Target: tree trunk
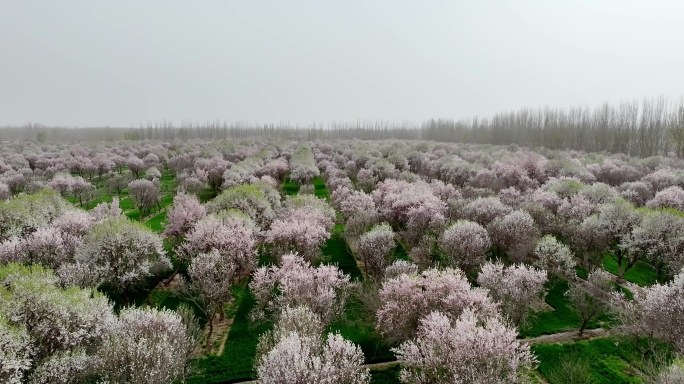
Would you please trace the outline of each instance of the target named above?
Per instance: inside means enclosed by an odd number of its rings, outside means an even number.
[[[581,337],[583,336],[583,333],[590,319],[590,317],[584,319],[581,324],[579,329],[578,336]]]
[[[205,344],[205,348],[207,352],[208,353],[210,349],[210,341],[213,331],[213,319],[215,315],[216,309],[215,307],[208,319],[209,323],[209,330],[207,335]]]

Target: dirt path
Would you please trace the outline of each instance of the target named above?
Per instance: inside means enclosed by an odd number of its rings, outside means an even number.
[[[571,331],[539,336],[540,337],[521,339],[531,345],[551,343],[567,343],[611,336],[614,332],[601,328],[586,330],[580,338],[577,331]]]

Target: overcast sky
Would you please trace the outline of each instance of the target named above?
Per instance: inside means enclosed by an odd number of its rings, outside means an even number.
[[[159,121],[204,121],[211,120],[302,123],[375,119],[420,121],[434,117],[463,118],[525,107],[595,105],[604,101],[620,102],[662,95],[678,100],[684,92],[684,0],[597,0],[577,1],[521,0],[509,1],[355,0],[193,1],[160,0],[74,1],[0,0],[0,125],[34,123],[75,126],[131,126]]]

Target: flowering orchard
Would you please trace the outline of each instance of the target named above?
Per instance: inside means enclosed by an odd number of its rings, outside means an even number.
[[[212,383],[256,380],[261,383],[484,383],[567,382],[573,377],[610,383],[609,372],[624,376],[624,382],[664,382],[681,377],[684,348],[684,160],[663,156],[636,158],[627,155],[408,140],[253,140],[131,141],[82,144],[14,142],[0,147],[0,383],[124,382],[129,383]],[[621,345],[624,368],[596,369],[603,357],[572,341],[606,333],[602,340]],[[567,357],[546,340],[570,343],[577,352]],[[590,363],[561,364],[583,358]]]

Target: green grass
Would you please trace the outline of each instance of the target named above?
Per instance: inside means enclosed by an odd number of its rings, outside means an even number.
[[[554,311],[545,311],[536,314],[527,327],[520,330],[520,337],[535,337],[543,335],[575,330],[579,330],[580,319],[577,313],[568,306],[568,301],[564,294],[568,289],[568,281],[561,280],[554,285],[547,283],[547,287],[552,286],[545,299],[546,303],[553,307]],[[593,320],[587,325],[586,329],[600,328],[602,324],[609,323],[611,319],[609,316],[602,316],[597,319]]]
[[[589,271],[586,269],[578,265],[575,268],[576,273],[578,277],[584,280],[586,280],[588,277]]]
[[[352,297],[348,302],[342,319],[337,322],[330,327],[330,331],[335,332],[339,332],[344,337],[360,347],[363,351],[366,363],[377,363],[395,360],[395,356],[390,350],[390,345],[385,342],[374,326],[374,315],[367,313],[362,303],[356,299]]]
[[[648,264],[642,262],[638,262],[624,274],[624,279],[641,286],[650,286],[658,282],[657,274],[654,268]],[[617,275],[618,271],[618,264],[613,258],[606,254],[603,263],[604,270],[605,269],[613,274]],[[627,263],[623,261],[623,265],[624,267]]]
[[[144,223],[147,226],[154,231],[159,233],[163,231],[164,229],[164,224],[166,223],[167,211],[165,211],[153,217]]]
[[[342,235],[344,228],[344,224],[337,224],[334,228],[330,238],[326,242],[321,249],[325,259],[325,263],[330,264],[336,264],[342,271],[350,276],[354,280],[362,280],[363,276],[359,268],[353,255],[350,251]]]
[[[136,208],[126,212],[125,215],[130,219],[134,221],[139,221],[141,216],[140,210]]]
[[[396,365],[389,368],[375,371],[371,371],[371,384],[393,384],[400,383],[399,379],[400,365]]]
[[[348,301],[342,318],[329,329],[334,332],[340,331],[341,335],[361,347],[367,363],[373,363],[395,360],[394,354],[389,350],[390,346],[386,344],[382,338],[375,329],[373,314],[368,314],[365,310],[363,303],[352,297]],[[354,280],[361,281],[363,276],[342,235],[344,228],[344,224],[339,224],[334,227],[331,237],[322,248],[325,263],[338,265],[340,269]]]
[[[238,308],[225,345],[224,353],[220,356],[212,356],[194,360],[193,365],[197,371],[195,375],[188,378],[188,383],[220,383],[253,379],[255,375],[253,371],[254,360],[258,341],[258,336],[269,329],[270,324],[263,324],[255,325],[250,322],[248,316],[256,302],[247,288],[242,286],[235,286],[234,291],[235,300],[239,301]]]
[[[410,257],[409,257],[403,244],[395,240],[395,247],[393,251],[393,255],[395,260],[400,260],[411,261]]]
[[[201,203],[205,203],[211,200],[216,197],[216,193],[210,189],[206,189],[199,192],[199,199]]]
[[[290,180],[289,176],[287,176],[284,181],[282,188],[286,194],[291,196],[295,195],[299,192],[300,186],[299,184],[295,182]]]
[[[326,186],[325,181],[321,176],[316,176],[312,181],[314,188],[314,193],[316,197],[322,198],[329,199],[329,192]]]
[[[565,384],[554,380],[552,376],[554,370],[562,362],[577,357],[590,365],[591,384],[620,384],[643,383],[638,371],[643,365],[640,354],[633,343],[619,342],[614,338],[601,338],[587,341],[563,344],[542,344],[531,347],[540,360],[538,370],[549,380],[550,384]]]
[[[124,211],[126,211],[130,210],[134,208],[134,205],[132,200],[130,197],[126,197],[128,198],[121,199],[119,203],[119,207]]]

